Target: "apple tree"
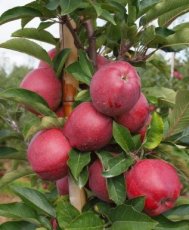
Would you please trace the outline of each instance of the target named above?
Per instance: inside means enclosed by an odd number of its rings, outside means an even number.
[[[21,29],[12,33],[12,39],[0,44],[0,48],[12,50],[30,55],[40,60],[38,66],[24,77],[17,88],[8,88],[0,91],[0,115],[8,124],[6,129],[0,131],[0,160],[9,160],[14,163],[12,169],[0,178],[0,188],[7,190],[19,198],[18,202],[0,204],[0,215],[8,218],[1,226],[1,230],[34,229],[42,230],[81,229],[106,229],[123,230],[139,229],[143,230],[189,229],[189,150],[189,90],[176,90],[162,86],[153,86],[143,87],[140,74],[152,66],[162,69],[164,66],[161,60],[157,60],[156,51],[162,51],[164,56],[169,52],[177,52],[187,47],[189,43],[189,23],[183,23],[171,28],[171,23],[180,16],[189,11],[188,0],[177,1],[155,0],[148,1],[126,0],[37,0],[28,4],[7,10],[0,17],[0,25],[21,19]],[[52,25],[59,27],[59,37],[55,37],[48,29]],[[44,42],[52,45],[53,49],[46,51],[37,41]],[[28,26],[35,17],[41,20],[33,29]],[[30,185],[25,186],[15,183],[23,177]],[[14,112],[10,112],[12,104],[16,105]]]

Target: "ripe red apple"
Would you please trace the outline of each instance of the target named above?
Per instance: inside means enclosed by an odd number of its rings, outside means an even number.
[[[30,72],[25,76],[20,85],[20,88],[26,89],[34,92],[38,94],[45,99],[51,109],[54,110],[57,108],[60,103],[61,99],[62,92],[61,85],[60,81],[59,81],[54,72],[51,68],[38,68],[40,69],[35,69]]]
[[[49,49],[48,54],[51,60],[53,60],[57,53],[57,52],[56,48],[54,48],[50,50]],[[41,60],[39,63],[38,68],[51,68],[51,66],[46,62]]]
[[[95,150],[100,149],[107,144],[108,144],[111,139],[112,135],[112,120],[111,118],[104,115],[99,112],[93,107],[91,102],[83,102],[74,109],[65,124],[63,130],[64,135],[67,137],[72,147],[80,150],[81,151],[91,151]]]
[[[97,69],[99,69],[104,66],[110,62],[108,59],[103,56],[99,54],[97,54],[96,59],[96,63]]]
[[[95,194],[95,196],[102,200],[107,202],[111,202],[111,200],[109,198],[106,182],[105,176],[104,178],[102,175],[103,169],[100,160],[96,159],[93,163],[89,168],[89,187],[91,191]]]
[[[63,105],[59,107],[56,111],[56,115],[59,117],[64,117],[64,106]]]
[[[90,92],[93,104],[96,109],[100,112],[112,117],[120,115],[127,111],[131,109],[140,97],[140,89],[141,85],[139,76],[133,66],[126,62],[122,61],[116,61],[108,64],[98,70],[94,75],[91,82],[90,87]]]
[[[69,187],[68,180],[68,176],[66,176],[56,181],[56,185],[58,193],[61,195],[68,195],[69,193]]]
[[[140,138],[141,142],[143,142],[147,133],[147,130],[152,118],[151,114],[150,113],[144,125],[137,133],[140,134]]]
[[[151,216],[155,216],[160,214],[164,212],[173,207],[177,198],[179,197],[181,188],[182,187],[179,178],[175,169],[172,165],[163,160],[155,159],[145,159],[137,162],[125,176],[127,191],[128,198],[131,199],[141,196],[145,196],[145,204],[144,211]]]
[[[134,105],[130,111],[126,112],[119,116],[115,117],[116,122],[124,126],[130,130],[130,132],[135,133],[144,126],[145,122],[147,119],[149,115],[149,106],[147,101],[142,92],[140,96],[140,97],[136,104]]]
[[[34,171],[43,179],[48,180],[57,180],[67,175],[68,169],[67,163],[69,151],[71,150],[71,147],[68,141],[64,135],[61,129],[57,129],[53,128],[53,129],[44,130],[37,133],[32,139],[28,147],[28,151],[27,152],[29,163],[30,163],[33,170]]]

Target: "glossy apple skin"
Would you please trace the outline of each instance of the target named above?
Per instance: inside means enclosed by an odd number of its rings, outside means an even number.
[[[104,66],[110,62],[108,59],[103,56],[99,54],[97,54],[96,59],[96,63],[97,69],[99,69]]]
[[[127,191],[128,198],[131,199],[141,196],[145,196],[145,205],[144,210],[148,215],[152,216],[156,216],[168,210],[174,206],[175,202],[179,196],[182,185],[181,184],[175,168],[171,165],[163,160],[155,159],[145,159],[137,162],[125,176]]]
[[[140,97],[136,104],[134,105],[130,111],[126,112],[119,116],[115,117],[115,121],[122,125],[130,130],[130,132],[135,133],[143,127],[149,115],[149,105],[146,98],[142,92],[140,96]]]
[[[49,49],[48,54],[51,60],[53,60],[57,53],[56,48],[54,48],[50,50]],[[46,62],[41,60],[39,63],[38,68],[51,68],[51,66]]]
[[[140,90],[141,86],[140,79],[135,69],[129,63],[122,61],[116,61],[108,64],[98,70],[94,75],[91,82],[90,87],[90,92],[93,104],[96,109],[100,112],[104,114],[112,117],[120,115],[127,111],[131,109],[140,97]]]
[[[71,146],[66,138],[63,134],[62,130],[58,129],[50,129],[42,131],[41,131],[36,134],[32,139],[28,147],[27,155],[28,157],[29,162],[32,168],[42,179],[47,180],[57,180],[67,175],[68,171],[67,161],[69,156],[68,157],[70,149],[71,151]]]
[[[56,185],[58,193],[61,195],[68,195],[69,193],[69,187],[68,180],[68,176],[66,176],[56,181]]]
[[[102,200],[107,202],[111,202],[111,200],[109,198],[106,182],[106,180],[102,175],[103,170],[101,162],[97,158],[89,168],[89,182],[88,184],[90,189],[94,194],[97,197]]]
[[[70,145],[74,148],[78,149],[81,151],[92,151],[100,149],[107,144],[108,144],[111,139],[112,135],[112,119],[100,113],[93,107],[91,102],[83,102],[74,109],[70,115],[64,126],[63,131],[64,135],[66,136],[69,141]]]
[[[26,75],[22,81],[20,85],[20,88],[26,89],[36,93],[42,97],[48,104],[51,109],[54,110],[57,108],[60,103],[62,94],[62,89],[60,81],[59,81],[54,72],[51,68],[39,68],[33,70]]]

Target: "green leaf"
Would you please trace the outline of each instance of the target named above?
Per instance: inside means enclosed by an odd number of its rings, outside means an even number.
[[[128,205],[130,205],[135,209],[140,212],[142,212],[144,208],[145,202],[145,197],[141,196],[143,197],[138,197],[133,199],[127,200],[126,200],[125,204]]]
[[[40,224],[40,222],[38,220],[38,216],[36,212],[31,208],[23,203],[9,203],[5,204],[0,204],[0,216],[9,217],[7,218],[12,218],[20,220],[24,220],[35,224]]]
[[[41,114],[49,116],[55,116],[54,112],[50,110],[47,103],[42,97],[35,93],[31,91],[25,89],[15,88],[11,88],[13,89],[8,89],[1,92],[0,93],[0,99],[7,100],[11,100],[18,103],[23,104],[28,107]]]
[[[171,112],[169,116],[169,128],[166,134],[166,138],[167,138],[183,131],[188,126],[189,122],[189,100],[188,102],[189,95],[189,91],[187,90],[181,90],[183,91],[179,91],[176,96],[176,102],[174,108]]]
[[[78,92],[74,99],[75,101],[79,101],[83,102],[87,101],[91,101],[90,94],[89,90],[82,90]]]
[[[46,9],[53,10],[57,9],[58,5],[59,7],[60,1],[61,0],[49,0],[46,6],[48,8]]]
[[[155,87],[151,87],[145,88],[143,89],[145,93],[146,96],[149,96],[154,97],[161,101],[162,102],[167,103],[169,105],[173,106],[175,104],[176,92],[173,90],[168,88],[156,86]]]
[[[159,3],[159,0],[151,0],[145,1],[147,0],[141,0],[139,3],[139,14],[140,16],[144,14],[146,12],[152,7],[156,4]]]
[[[102,219],[98,215],[91,211],[89,211],[81,214],[77,217],[68,225],[66,229],[69,230],[100,230],[104,229],[104,223]]]
[[[55,57],[53,60],[53,66],[57,76],[60,77],[62,77],[63,68],[67,59],[70,54],[71,50],[67,48],[65,49],[64,49],[59,53]]]
[[[36,190],[29,188],[22,187],[18,187],[14,186],[15,187],[11,187],[11,188],[26,204],[31,207],[38,211],[42,211],[42,212],[51,216],[55,217],[56,215],[55,211],[53,207],[49,202],[45,196],[40,192]]]
[[[82,51],[84,50],[79,50],[78,54],[79,56],[79,62],[81,67],[83,71],[86,75],[91,76],[93,75],[94,71],[92,64],[87,55],[86,52]]]
[[[39,30],[43,30],[47,28],[48,28],[54,24],[56,23],[51,21],[47,21],[45,22],[41,22],[38,27],[37,29]]]
[[[155,228],[155,230],[174,230],[172,229],[179,230],[177,229],[182,230],[188,230],[189,228],[189,222],[187,221],[185,221],[173,222],[164,217],[165,216],[159,215],[161,216],[155,217],[156,222],[157,221],[158,221],[158,225]]]
[[[113,222],[112,226],[112,230],[138,230],[140,225],[140,229],[151,230],[157,225],[157,222],[146,215],[135,210],[132,206],[128,205],[121,205],[117,207],[112,209],[111,209],[109,217],[112,222]]]
[[[189,205],[182,205],[177,207],[176,207],[162,214],[166,217],[166,218],[172,221],[176,221],[189,220]]]
[[[71,13],[75,10],[80,7],[80,5],[82,2],[82,0],[60,0],[61,11],[61,15],[66,15]]]
[[[5,146],[0,146],[0,159],[13,159],[22,160],[26,160],[26,158],[25,153],[21,152],[18,150],[14,148]]]
[[[90,161],[91,160],[90,155],[92,153],[88,152],[85,153],[77,151],[73,149],[72,149],[70,153],[69,152],[69,156],[68,165],[70,169],[72,174],[76,181],[77,181],[80,174],[84,168]]]
[[[115,158],[114,157],[112,154],[112,153],[105,151],[99,151],[97,152],[96,153],[98,157],[102,163],[103,166],[106,170],[109,166],[108,161]]]
[[[68,66],[65,70],[67,72],[73,75],[75,79],[79,81],[88,85],[89,85],[91,80],[91,76],[86,75],[86,73],[84,73],[81,66],[79,62],[76,62]]]
[[[164,126],[162,118],[155,112],[154,112],[152,116],[152,120],[151,121],[149,130],[147,132],[146,140],[144,144],[144,147],[151,150],[152,149],[156,148],[160,143],[162,141],[164,129]]]
[[[186,5],[178,7],[176,9],[169,11],[168,11],[162,15],[158,18],[158,22],[159,26],[164,27],[166,27],[172,23],[176,18],[185,13],[189,11],[189,5]]]
[[[108,166],[105,171],[103,171],[102,175],[107,178],[109,178],[117,176],[121,174],[126,171],[127,171],[127,170],[133,163],[133,161],[130,157],[129,159],[125,157],[125,154],[119,154],[118,156],[114,156],[114,158],[110,159],[109,159],[107,164]]]
[[[77,180],[77,182],[76,182],[79,187],[79,188],[83,188],[87,183],[89,176],[88,171],[88,167],[84,167],[84,168],[81,172]]]
[[[108,178],[107,181],[108,190],[109,198],[117,204],[115,205],[119,205],[123,204],[126,198],[126,189],[124,176],[123,174],[112,178]]]
[[[36,225],[30,224],[29,222],[23,221],[8,221],[10,222],[6,222],[0,225],[0,229],[3,230],[27,230],[25,229],[30,230],[36,230]]]
[[[173,164],[179,171],[183,172],[186,176],[188,179],[189,175],[189,159],[188,155],[185,151],[184,149],[179,149],[176,145],[170,144],[160,144],[157,149],[157,152],[160,152],[163,159],[167,160]]]
[[[56,203],[57,204],[56,207],[57,219],[59,224],[62,229],[65,229],[71,222],[73,220],[80,215],[80,213],[75,207],[70,204],[68,197],[64,196],[59,198],[58,199]]]
[[[34,42],[24,38],[13,38],[15,39],[11,39],[5,42],[0,44],[0,48],[3,48],[12,50],[20,52],[27,54],[44,61],[50,64],[51,66],[51,60],[47,53],[41,46]]]
[[[171,3],[171,5],[169,1],[161,1],[153,6],[146,12],[145,16],[142,17],[139,24],[146,25],[150,22],[156,19],[160,16],[164,14],[169,11],[177,9],[179,7],[183,6],[188,5],[188,0],[183,0],[179,1],[175,0],[172,0]]]
[[[36,29],[37,28],[26,28],[18,30],[13,33],[12,32],[12,37],[19,37],[32,39],[48,43],[54,45],[58,44],[57,43],[57,39],[50,33],[48,31]]]
[[[115,122],[113,122],[113,136],[115,140],[122,149],[127,153],[130,151],[134,150],[135,148],[134,141],[133,143],[132,137],[130,133],[127,128],[123,127],[122,125],[118,124]]]
[[[166,38],[166,44],[161,47],[164,47],[170,46],[173,47],[175,49],[179,49],[177,50],[183,49],[187,46],[189,45],[189,28],[184,28],[183,30],[179,30],[175,31],[175,33],[167,37]]]
[[[29,7],[21,6],[23,7],[16,7],[8,10],[3,13],[0,17],[0,25],[1,25],[8,22],[22,18],[30,17],[34,18],[35,17],[41,17],[42,15],[39,10],[33,9]]]
[[[105,20],[113,24],[114,25],[116,25],[116,23],[114,19],[114,16],[107,11],[108,10],[103,9],[102,14],[101,12],[100,18]]]
[[[41,120],[35,120],[37,121],[33,124],[31,124],[31,125],[27,131],[26,133],[25,131],[25,140],[29,140],[35,133],[41,130],[52,128],[62,128],[65,120],[63,119],[65,118],[60,118],[48,116],[43,116]]]
[[[15,180],[22,177],[33,174],[33,171],[29,168],[23,168],[18,170],[14,170],[7,173],[1,178],[0,183],[0,188],[1,188],[8,185],[9,184]]]
[[[7,139],[13,139],[11,138],[18,139],[23,139],[22,135],[19,133],[12,131],[4,129],[1,129],[0,132],[0,141],[3,141]]]

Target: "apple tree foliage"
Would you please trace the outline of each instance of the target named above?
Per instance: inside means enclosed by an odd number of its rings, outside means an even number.
[[[114,205],[103,202],[87,194],[90,198],[81,212],[71,205],[67,196],[59,197],[53,184],[49,183],[48,191],[42,188],[37,177],[28,165],[26,158],[26,150],[28,142],[35,133],[42,129],[54,127],[62,127],[64,119],[58,118],[54,112],[50,110],[45,101],[38,95],[23,89],[15,88],[10,88],[0,91],[0,115],[8,124],[7,128],[0,131],[0,159],[7,159],[14,162],[14,168],[0,178],[0,189],[8,189],[20,198],[20,202],[0,204],[0,215],[11,219],[0,226],[1,230],[36,229],[40,230],[57,229],[106,229],[121,230],[142,229],[147,230],[180,229],[185,230],[189,229],[189,153],[188,149],[189,143],[189,90],[178,90],[164,87],[154,86],[142,88],[150,103],[155,105],[157,111],[152,113],[152,120],[149,126],[146,136],[142,144],[138,135],[132,136],[128,130],[114,122],[113,129],[113,142],[117,148],[122,150],[123,154],[114,161],[107,151],[101,150],[96,153],[105,168],[103,175],[107,180],[109,196],[114,201]],[[156,51],[161,50],[165,52],[177,52],[186,48],[189,44],[189,23],[180,24],[170,29],[169,25],[178,17],[189,11],[189,0],[174,0],[170,1],[164,0],[67,0],[37,0],[23,6],[18,6],[3,13],[0,17],[0,25],[16,20],[21,18],[21,29],[12,33],[12,39],[0,44],[0,48],[9,49],[27,54],[50,64],[56,72],[58,77],[62,76],[63,71],[70,73],[81,83],[89,85],[95,69],[94,57],[94,52],[100,53],[112,60],[125,60],[143,72],[152,65],[162,68],[164,67],[161,61],[156,59]],[[181,195],[173,209],[159,216],[152,218],[143,212],[144,202],[143,197],[127,201],[123,177],[123,173],[133,164],[133,152],[140,158],[159,158],[167,160],[175,166],[183,183],[183,187]],[[66,24],[74,37],[75,44],[79,52],[77,61],[64,69],[64,65],[70,53],[70,49],[64,49],[51,61],[46,51],[36,41],[48,43],[56,47],[60,46],[60,39],[48,32],[48,28],[54,24],[58,26],[62,23]],[[91,153],[82,154],[78,151],[72,149],[68,164],[71,175],[81,189],[87,184],[88,174],[87,168],[91,160]],[[24,104],[33,108],[43,116],[37,117],[28,113],[23,113],[23,108],[18,107],[14,114],[7,112],[12,103]],[[90,101],[89,89],[80,89],[75,99],[75,106],[84,101]],[[28,178],[34,188],[15,185],[15,180],[23,177]],[[35,18],[39,18],[41,22],[34,28],[28,27],[28,23]],[[71,17],[76,23],[76,30],[68,23]],[[97,19],[101,19],[103,23],[97,23]],[[19,141],[20,145],[13,145]],[[88,32],[92,29],[92,35]]]

